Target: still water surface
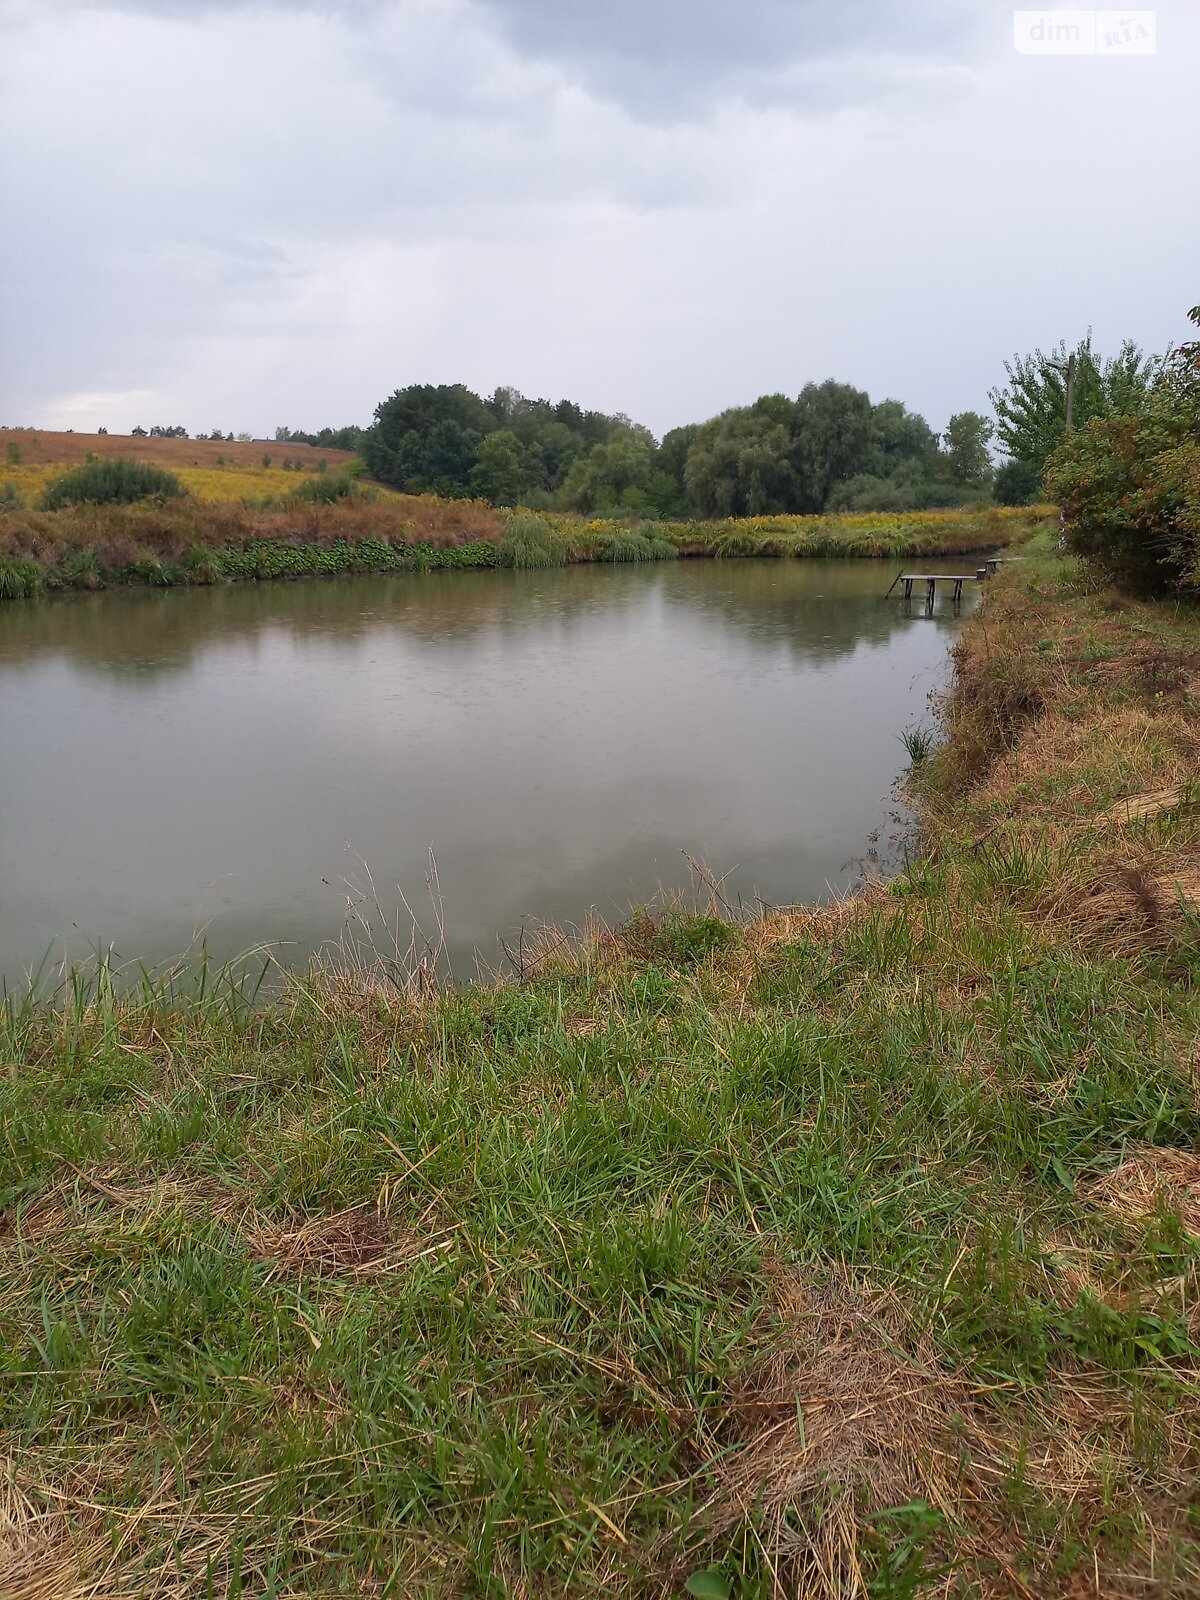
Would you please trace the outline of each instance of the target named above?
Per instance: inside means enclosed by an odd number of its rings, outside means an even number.
[[[461,573],[75,597],[0,606],[0,973],[11,983],[43,960],[75,959],[111,942],[120,958],[154,963],[181,955],[202,932],[219,959],[263,941],[279,941],[281,957],[296,963],[347,928],[347,901],[372,878],[387,914],[396,913],[398,884],[430,930],[435,923],[425,885],[428,851],[436,852],[448,946],[458,974],[470,975],[476,949],[490,962],[524,917],[576,924],[592,906],[611,920],[664,887],[688,887],[686,851],[726,875],[729,895],[786,904],[846,887],[895,807],[889,791],[906,758],[898,734],[925,717],[927,695],[944,681],[956,617],[948,606],[929,617],[882,598],[894,569],[885,563],[765,560],[574,568],[542,573]]]

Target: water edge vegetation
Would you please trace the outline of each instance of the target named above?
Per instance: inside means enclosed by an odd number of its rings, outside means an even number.
[[[560,515],[505,514],[484,503],[409,496],[383,502],[354,496],[309,499],[284,509],[260,510],[188,497],[127,505],[72,505],[57,511],[0,511],[0,598],[21,598],[44,591],[136,584],[176,585],[342,573],[530,564],[530,539],[541,551],[539,563],[660,559],[670,556],[828,556],[904,558],[938,554],[974,554],[993,549],[1034,526],[1046,508],[1012,508],[823,516],[767,516],[711,522],[624,523]]]

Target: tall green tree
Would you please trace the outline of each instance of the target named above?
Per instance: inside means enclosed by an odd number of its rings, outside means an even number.
[[[851,386],[828,380],[820,384],[810,383],[803,388],[795,404],[794,445],[792,459],[798,494],[798,509],[808,512],[824,511],[834,484],[863,470],[871,442],[872,408],[868,394]]]
[[[617,429],[603,442],[573,464],[560,491],[560,504],[570,510],[593,510],[597,512],[639,511],[648,507],[648,490],[654,467],[654,436],[648,428],[631,425]]]
[[[327,426],[315,431],[293,430],[287,427],[275,428],[274,436],[276,441],[304,443],[323,448],[356,451],[360,450],[365,430],[355,424],[336,428]]]
[[[735,408],[701,425],[687,455],[684,479],[689,499],[702,517],[720,517],[767,514],[789,510],[795,495],[795,476],[792,464],[792,440],[786,428],[768,413],[749,408]]]
[[[985,488],[991,481],[993,469],[988,447],[995,431],[991,420],[976,412],[967,411],[951,415],[942,439],[946,468],[952,482],[963,487]]]
[[[560,503],[566,508],[586,512],[642,511],[650,506],[650,484],[654,469],[654,438],[647,429],[631,424],[614,430],[608,439],[574,462],[567,474],[559,494]]]
[[[1025,505],[1034,501],[1041,493],[1041,471],[1034,463],[1017,459],[1008,459],[996,471],[993,483],[993,494],[998,504],[1014,506]]]
[[[700,432],[700,424],[688,424],[669,431],[662,439],[655,454],[655,469],[664,481],[664,503],[658,508],[663,512],[674,515],[684,515],[690,507],[685,479],[686,466],[690,450]]]
[[[362,453],[372,475],[384,483],[413,492],[430,491],[445,495],[464,495],[470,492],[470,478],[480,440],[496,428],[495,418],[480,398],[463,385],[414,385],[396,392],[376,408],[373,425],[362,438]]]
[[[516,434],[506,429],[501,429],[487,435],[479,442],[470,474],[470,487],[473,493],[497,506],[512,507],[526,503],[532,489],[541,487],[541,466],[539,456],[521,443]]]
[[[1080,427],[1092,419],[1137,414],[1144,408],[1156,378],[1157,362],[1144,356],[1132,341],[1126,341],[1116,356],[1105,361],[1093,351],[1090,332],[1071,352],[1064,341],[1047,354],[1040,350],[1005,363],[1007,382],[988,393],[997,418],[997,439],[1009,456],[1041,468],[1066,432],[1066,378],[1064,370],[1072,353],[1076,364],[1073,423]]]
[[[574,431],[556,418],[552,417],[539,426],[533,436],[532,445],[539,458],[541,486],[551,493],[561,487],[572,464],[589,450],[581,432]]]
[[[938,449],[937,436],[923,416],[910,411],[902,401],[886,399],[871,406],[870,437],[864,451],[862,471],[884,478],[895,472],[903,463],[916,462],[931,468],[936,460]]]

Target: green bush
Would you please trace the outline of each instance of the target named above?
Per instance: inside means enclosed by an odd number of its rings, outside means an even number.
[[[333,474],[324,473],[306,478],[293,493],[292,500],[316,504],[332,504],[341,500],[358,496],[361,492],[353,477],[344,471]]]
[[[55,510],[75,504],[125,504],[148,499],[164,500],[183,497],[186,492],[175,475],[153,465],[119,457],[90,461],[47,485],[40,502],[43,510]]]
[[[0,491],[0,512],[14,512],[26,509],[26,500],[18,485],[8,480]]]
[[[999,504],[1007,506],[1022,506],[1036,501],[1042,492],[1042,474],[1040,468],[1033,462],[1013,458],[1007,461],[996,470],[993,485],[993,496]]]
[[[1095,419],[1067,434],[1046,463],[1045,481],[1048,492],[1061,503],[1066,544],[1105,577],[1135,590],[1152,591],[1172,587],[1200,590],[1200,343],[1184,344],[1165,364],[1150,399],[1134,414]],[[1188,314],[1200,328],[1200,305]]]
[[[496,550],[499,565],[520,569],[552,568],[565,564],[567,553],[566,542],[556,538],[549,524],[541,517],[525,513],[508,516],[505,521],[503,534]]]
[[[220,551],[209,546],[195,545],[187,553],[182,564],[186,581],[195,584],[213,584],[221,582],[224,576]]]

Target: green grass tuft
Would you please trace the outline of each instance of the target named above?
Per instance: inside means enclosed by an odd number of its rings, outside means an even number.
[[[504,530],[497,549],[498,565],[520,569],[546,569],[565,565],[568,552],[565,542],[557,537],[546,520],[535,515],[522,513],[509,516],[505,519]]]

